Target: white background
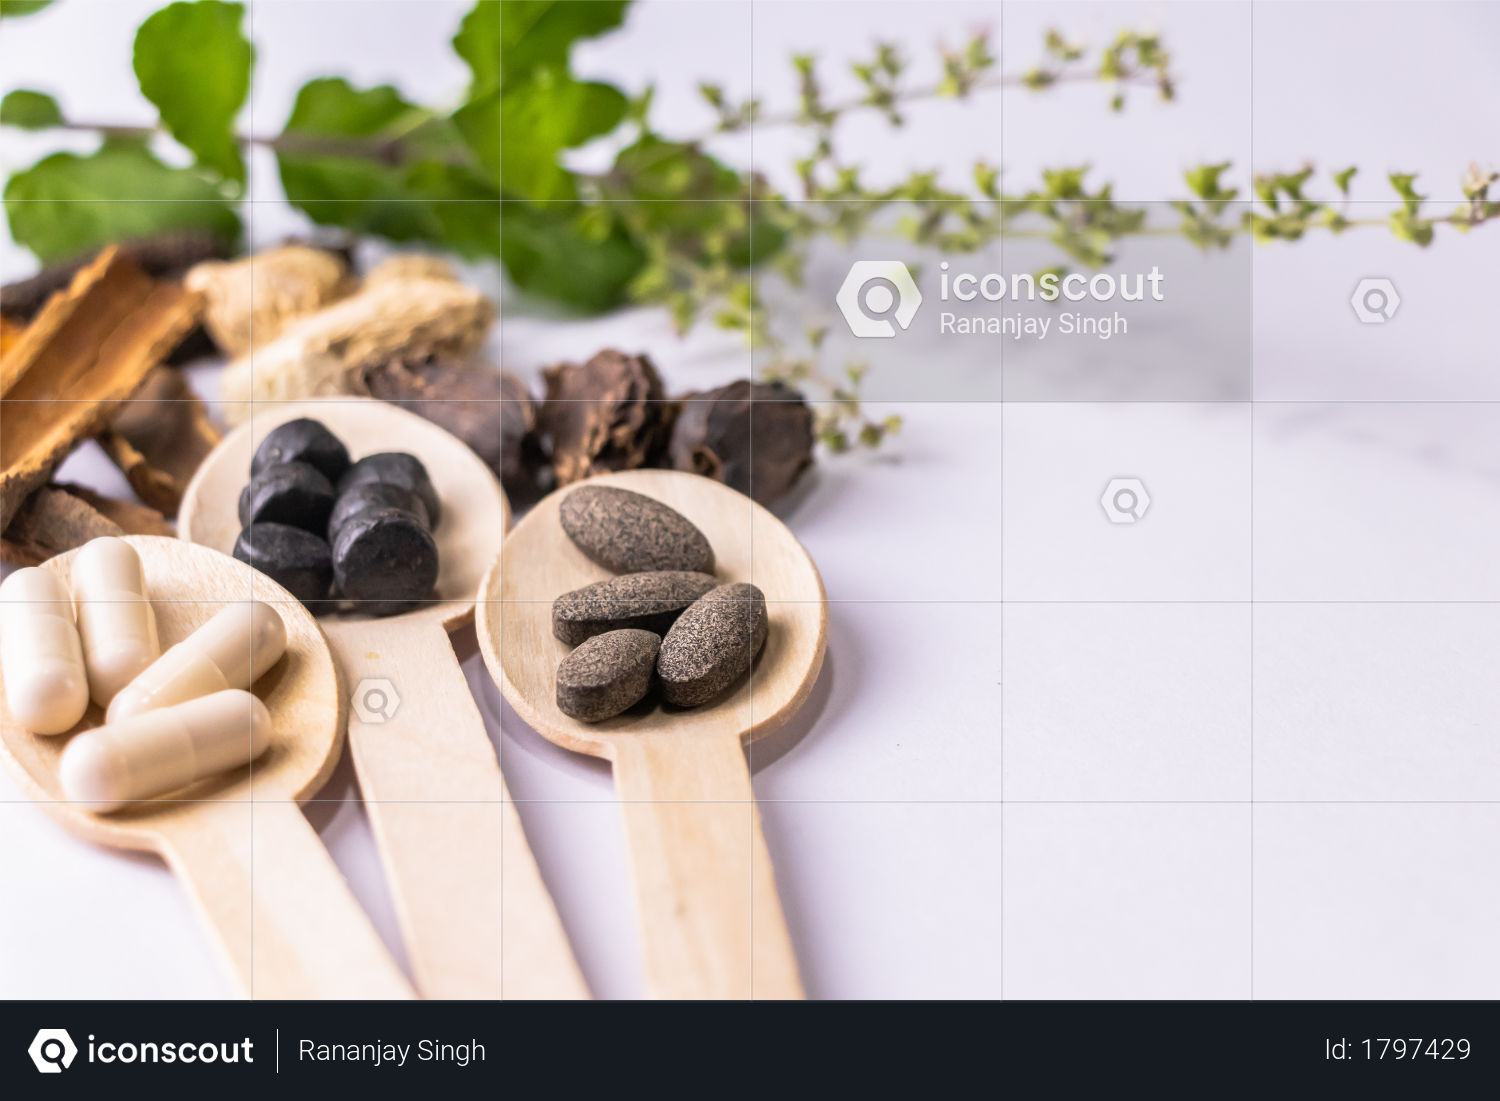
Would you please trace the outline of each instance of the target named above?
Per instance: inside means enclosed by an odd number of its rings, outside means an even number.
[[[921,400],[921,362],[897,363],[903,434],[879,453],[822,458],[810,484],[779,510],[819,563],[833,602],[828,664],[803,714],[753,753],[756,794],[808,993],[823,997],[1500,997],[1500,689],[1500,443],[1492,313],[1500,239],[1494,226],[1419,250],[1378,229],[1245,251],[1253,272],[1254,404],[942,403]],[[712,125],[690,89],[704,77],[776,109],[791,103],[790,51],[819,52],[833,99],[853,91],[838,71],[879,37],[900,41],[920,82],[935,73],[934,47],[988,24],[1012,69],[1035,62],[1045,26],[1096,45],[1122,26],[1162,28],[1182,81],[1172,106],[1137,91],[1120,117],[1094,85],[920,105],[897,134],[870,117],[849,121],[840,142],[876,186],[923,167],[962,188],[974,158],[1003,162],[1007,190],[1029,187],[1043,166],[1090,162],[1123,200],[1180,198],[1183,167],[1231,159],[1230,185],[1315,158],[1323,172],[1359,164],[1354,197],[1388,211],[1385,171],[1420,171],[1419,189],[1452,207],[1466,163],[1500,164],[1500,4],[1038,4],[671,2],[639,4],[622,32],[576,50],[581,71],[637,91],[654,80],[660,128],[687,137]],[[180,891],[158,860],[97,850],[60,831],[0,776],[0,994],[12,997],[232,996]],[[467,638],[456,639],[534,848],[593,991],[612,998],[642,993],[628,872],[608,767],[546,744],[505,709]],[[274,133],[303,80],[335,71],[436,103],[460,97],[467,72],[446,45],[465,4],[257,1],[252,11],[259,75],[244,127]],[[152,116],[128,72],[129,35],[152,4],[63,2],[0,31],[0,87],[52,90],[74,118],[147,123]],[[674,392],[745,375],[749,358],[736,339],[702,327],[681,341],[659,311],[634,311],[582,323],[555,320],[507,290],[491,353],[533,381],[540,366],[612,345],[651,352]],[[401,948],[348,761],[308,813],[393,952]],[[714,139],[715,152],[792,190],[805,139],[781,131]],[[256,155],[252,233],[258,243],[306,227],[280,200],[273,162]],[[1366,274],[1395,279],[1404,303],[1389,325],[1360,326],[1347,299]],[[1153,505],[1139,525],[1109,525],[1098,502],[1103,485],[1119,475],[1144,479]],[[61,473],[123,495],[124,483],[89,445]],[[8,174],[61,143],[4,130],[0,166]],[[807,309],[828,313],[845,259],[829,253],[805,293]],[[35,262],[3,239],[4,278],[28,274]],[[612,145],[578,152],[579,165],[607,163]]]

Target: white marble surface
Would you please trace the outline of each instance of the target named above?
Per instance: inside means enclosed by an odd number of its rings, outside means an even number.
[[[919,361],[873,412],[903,416],[903,435],[879,453],[826,458],[782,514],[819,563],[832,598],[829,661],[802,715],[752,752],[757,797],[808,993],[817,997],[1499,997],[1500,711],[1492,674],[1500,657],[1500,429],[1488,297],[1494,288],[1495,227],[1419,251],[1379,231],[1251,251],[1255,404],[964,403],[923,400]],[[818,49],[831,65],[867,51],[871,36],[898,37],[930,68],[931,46],[983,21],[1004,32],[1007,59],[1032,60],[1043,25],[1099,40],[1121,24],[1160,24],[1185,68],[1177,107],[1135,101],[1120,119],[1103,112],[1098,88],[915,113],[903,132],[852,123],[849,147],[881,183],[930,164],[958,184],[1001,122],[1008,186],[1024,186],[1044,164],[1092,159],[1129,199],[1170,197],[1187,163],[1234,158],[1232,183],[1317,153],[1329,166],[1360,162],[1356,199],[1381,200],[1386,169],[1421,170],[1423,187],[1449,203],[1466,160],[1500,161],[1484,107],[1500,85],[1495,9],[1466,4],[712,4],[643,3],[623,33],[579,49],[579,68],[637,89],[655,79],[669,130],[695,134],[710,121],[684,90],[709,73],[737,94],[785,95],[787,48]],[[0,997],[232,997],[182,892],[158,860],[97,850],[64,834],[0,776]],[[642,992],[628,870],[609,768],[537,738],[502,703],[467,637],[455,639],[536,854],[593,991],[603,998]],[[246,123],[275,127],[301,79],[339,66],[362,82],[391,79],[419,98],[458,95],[465,75],[445,46],[463,3],[378,4],[352,52],[317,29],[359,5],[255,2],[261,78]],[[0,34],[3,86],[62,87],[75,115],[144,117],[120,44],[150,5],[65,0],[25,32]],[[490,352],[533,381],[540,366],[612,345],[651,351],[673,390],[710,386],[748,372],[744,346],[707,328],[678,339],[663,313],[642,310],[579,323],[546,318],[507,291]],[[387,944],[403,953],[348,761],[307,812]],[[1403,311],[1389,326],[1359,327],[1346,300],[1365,274],[1390,275],[1403,290]],[[257,242],[303,227],[258,156],[252,231]],[[1153,501],[1139,525],[1109,525],[1098,498],[1112,477],[1141,477]],[[794,140],[715,139],[719,154],[784,177]],[[123,481],[91,445],[62,474],[122,494]],[[5,131],[0,162],[7,171],[57,146]],[[809,311],[829,313],[840,257],[832,254],[806,292]],[[32,260],[3,238],[4,277],[24,274]],[[92,32],[56,45],[83,18]],[[492,269],[469,274],[499,291]]]

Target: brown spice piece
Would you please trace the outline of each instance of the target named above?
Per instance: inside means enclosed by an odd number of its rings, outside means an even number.
[[[552,613],[553,635],[566,644],[577,645],[596,635],[627,628],[649,631],[664,636],[680,614],[695,601],[717,585],[716,579],[708,574],[684,571],[655,571],[625,575],[595,583],[565,594],[554,601]]]
[[[616,487],[592,484],[573,489],[560,503],[559,522],[573,543],[589,558],[613,572],[622,574],[669,570],[713,573],[715,562],[714,550],[704,534],[685,516],[654,498]]]
[[[613,631],[590,638],[562,660],[556,673],[556,703],[563,713],[585,722],[597,722],[617,715],[641,700],[649,690],[661,640],[656,634],[642,630],[625,629]]]
[[[685,396],[672,433],[670,455],[672,467],[717,480],[767,506],[786,494],[813,462],[814,416],[801,394],[779,382],[766,384],[740,380],[717,389]]]
[[[220,380],[227,418],[234,424],[249,415],[251,400],[285,400],[365,392],[363,368],[396,360],[416,363],[433,356],[465,364],[481,344],[495,317],[493,302],[476,289],[442,278],[387,278],[380,274],[395,261],[388,261],[374,271],[360,292],[295,321],[277,338],[227,366]]]
[[[106,249],[94,263],[81,270],[68,290],[54,296],[23,334],[19,342],[0,363],[0,507],[0,531],[7,527],[26,497],[49,478],[50,472],[79,442],[101,430],[119,405],[196,323],[202,305],[199,296],[176,285],[156,282],[116,249]]]
[[[184,279],[185,286],[204,295],[206,302],[204,325],[224,354],[238,357],[277,338],[291,323],[350,293],[355,286],[341,257],[328,251],[297,245],[287,245],[232,262],[209,261],[195,266]]]
[[[763,593],[758,587],[747,583],[733,583],[717,587],[693,604],[679,617],[662,642],[656,665],[664,699],[675,706],[694,707],[713,698],[740,677],[750,666],[768,636],[769,624]]]
[[[207,231],[183,230],[164,233],[111,246],[129,258],[146,274],[158,279],[171,280],[179,278],[195,265],[207,260],[226,259],[231,255],[231,243]],[[79,271],[93,263],[105,250],[97,250],[84,256],[49,265],[35,276],[0,287],[0,313],[13,320],[30,321],[45,305],[53,293],[68,288]]]
[[[536,419],[535,406],[524,384],[518,377],[483,364],[462,364],[440,359],[412,364],[394,360],[365,368],[360,376],[365,392],[422,416],[463,440],[499,477],[508,494],[525,500],[536,496],[537,474],[546,461],[535,435]]]
[[[0,315],[0,359],[7,355],[12,347],[18,342],[25,327],[24,322],[14,321],[4,315]]]
[[[172,529],[159,512],[143,506],[104,497],[84,487],[64,484],[42,486],[28,498],[0,540],[0,561],[17,566],[37,565],[55,555],[81,546],[97,537],[129,534],[174,535]]]
[[[121,406],[110,427],[96,437],[106,453],[125,474],[138,498],[167,517],[175,517],[185,490],[196,469],[222,437],[210,421],[205,404],[193,394],[181,372],[165,366],[153,367],[138,391]]]
[[[563,363],[544,370],[546,397],[539,418],[541,432],[551,440],[552,462],[558,486],[567,485],[592,475],[652,465],[668,444],[675,406],[667,402],[660,377],[646,355],[630,356],[611,349],[602,351],[582,365]]]
[[[80,500],[122,528],[126,534],[139,535],[154,535],[175,538],[176,534],[172,524],[157,510],[148,506],[105,496],[87,487],[71,483],[52,483],[51,488],[59,489]]]

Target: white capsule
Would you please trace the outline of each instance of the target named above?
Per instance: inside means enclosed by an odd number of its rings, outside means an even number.
[[[147,593],[142,564],[136,551],[122,539],[102,536],[87,543],[72,561],[72,584],[91,697],[101,707],[107,708],[115,695],[161,656],[155,614]]]
[[[72,598],[64,579],[49,570],[33,567],[15,571],[0,587],[0,667],[3,671],[8,710],[28,729],[39,734],[58,734],[74,727],[88,707],[89,692],[80,639],[74,624]]]
[[[115,696],[107,711],[107,722],[113,724],[143,713],[232,688],[247,689],[278,660],[286,649],[286,628],[279,614],[270,605],[257,601],[231,603],[181,643],[176,644]]]
[[[160,709],[80,734],[69,742],[60,759],[59,772],[65,797],[95,812],[109,812],[131,802],[171,792],[200,779],[244,765],[262,754],[272,740],[273,726],[269,711],[259,699],[243,689],[231,689]]]

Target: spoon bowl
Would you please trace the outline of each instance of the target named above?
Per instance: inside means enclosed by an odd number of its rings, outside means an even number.
[[[343,441],[353,459],[388,450],[412,453],[426,466],[443,507],[434,532],[440,569],[434,597],[413,611],[383,618],[346,610],[317,617],[353,695],[347,721],[351,752],[418,987],[425,996],[447,998],[586,997],[585,987],[504,785],[496,755],[447,635],[470,622],[482,576],[498,552],[510,521],[509,505],[495,476],[462,441],[418,415],[373,399],[343,397],[287,403],[257,403],[250,419],[230,432],[205,459],[186,490],[179,518],[179,537],[229,553],[241,531],[236,506],[256,448],[271,429],[300,416],[318,420]],[[270,579],[254,572],[256,586],[271,585]]]
[[[57,737],[31,734],[10,714],[0,686],[0,761],[28,796],[72,833],[101,845],[160,853],[185,883],[245,994],[256,997],[410,997],[409,989],[298,806],[323,786],[336,765],[343,740],[343,697],[337,668],[315,620],[281,587],[262,577],[253,597],[275,606],[287,628],[287,652],[252,688],[271,713],[275,732],[271,746],[251,764],[103,816],[66,801],[57,772],[63,749],[75,735],[104,724],[104,711],[93,703],[74,729]],[[251,600],[254,570],[224,555],[163,537],[125,536],[140,556],[163,651],[184,639],[231,602]],[[49,559],[42,567],[68,580],[76,550]]]
[[[811,558],[781,521],[749,498],[705,477],[673,471],[641,470],[598,476],[584,484],[617,486],[660,500],[690,519],[714,546],[719,583],[751,581],[765,594],[770,633],[749,673],[700,708],[679,709],[646,702],[604,722],[585,723],[565,715],[556,704],[556,669],[571,648],[551,635],[551,603],[564,593],[613,576],[577,549],[560,526],[559,509],[571,486],[547,496],[515,527],[483,583],[476,627],[486,664],[514,709],[537,733],[566,748],[611,760],[626,823],[642,926],[648,989],[662,997],[801,997],[801,987],[755,806],[743,746],[785,724],[807,698],[821,668],[827,637],[827,603],[821,579]]]

